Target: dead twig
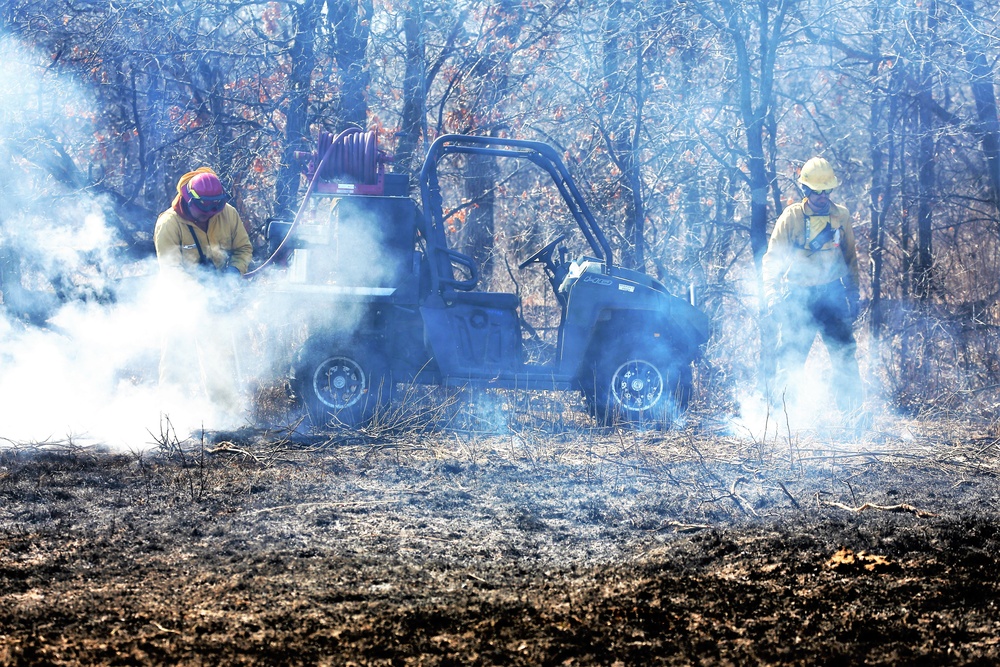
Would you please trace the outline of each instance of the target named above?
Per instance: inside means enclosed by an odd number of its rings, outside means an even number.
[[[886,506],[873,504],[867,502],[859,506],[854,507],[835,501],[828,501],[818,498],[818,504],[856,513],[860,513],[867,510],[872,510],[901,513],[911,513],[920,518],[927,518],[940,516],[937,514],[920,509],[908,504],[901,504]]]
[[[748,516],[759,516],[758,514],[743,497],[738,494],[737,490],[739,483],[748,481],[742,477],[738,477],[733,482],[729,491],[729,496],[741,511]]]
[[[709,524],[701,524],[685,523],[671,520],[663,522],[654,532],[657,532],[668,529],[673,529],[674,532],[681,533],[691,533],[703,530],[711,529],[713,526]]]
[[[801,506],[787,488],[780,480],[776,480],[777,484],[785,495],[790,501],[793,506],[798,510],[802,510]]]
[[[175,629],[166,628],[157,622],[155,621],[150,621],[150,624],[154,626],[162,632],[170,634],[182,635],[183,633]]]
[[[981,456],[985,454],[989,450],[997,446],[998,443],[1000,443],[1000,439],[991,439],[985,446],[978,449],[975,453],[976,456]]]

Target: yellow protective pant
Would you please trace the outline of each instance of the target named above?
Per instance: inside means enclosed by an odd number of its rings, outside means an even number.
[[[240,386],[240,381],[232,326],[222,320],[202,329],[195,337],[166,333],[163,338],[159,368],[159,384],[161,389],[185,400],[207,400],[214,409],[225,415],[237,415],[244,407]]]

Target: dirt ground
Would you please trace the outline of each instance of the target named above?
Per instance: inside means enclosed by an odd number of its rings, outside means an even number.
[[[409,427],[303,437],[277,431],[251,431],[169,440],[143,451],[114,452],[62,443],[0,447],[0,665],[274,664],[313,665],[997,664],[1000,660],[1000,533],[997,436],[990,427],[886,417],[861,436],[806,433],[759,439],[729,436],[704,423],[665,433],[525,428],[499,436],[454,429],[427,433]]]

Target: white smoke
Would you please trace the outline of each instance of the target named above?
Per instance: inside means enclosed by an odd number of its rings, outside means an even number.
[[[159,278],[155,259],[123,264],[122,241],[104,218],[102,202],[54,183],[45,171],[32,164],[46,137],[55,138],[66,146],[84,146],[94,132],[88,123],[88,96],[74,82],[60,79],[40,59],[8,39],[0,38],[0,154],[5,158],[0,166],[0,353],[0,443],[70,441],[142,449],[162,436],[166,419],[181,439],[201,428],[228,428],[245,424],[247,404],[220,411],[196,391],[168,398],[157,385],[157,364],[163,335],[210,335],[216,330],[207,301],[194,296],[198,291],[179,287]]]
[[[818,335],[816,322],[810,318],[808,303],[796,303],[793,296],[788,296],[784,307],[793,309],[785,313],[782,323],[770,327],[763,321],[761,346],[765,354],[777,350],[778,336],[795,339],[809,350],[807,358],[799,360],[795,354],[777,361],[779,366],[784,363],[787,370],[784,376],[777,369],[771,378],[772,386],[745,390],[737,399],[739,413],[730,420],[730,430],[734,435],[758,441],[820,433],[827,438],[842,441],[856,440],[863,430],[857,427],[866,424],[874,405],[879,403],[878,397],[871,394],[871,387],[859,386],[849,373],[838,372],[834,365],[845,361],[846,356],[839,358],[830,354],[830,346],[836,346],[835,342]],[[756,287],[749,282],[743,286],[746,301],[752,304]],[[749,358],[760,359],[761,352],[747,350]],[[864,401],[850,407],[846,405],[863,395]],[[859,359],[860,351],[853,356]]]
[[[816,344],[805,367],[790,377],[789,386],[783,394],[770,401],[759,391],[743,393],[738,399],[739,412],[730,422],[731,433],[757,441],[764,441],[789,437],[810,432],[823,432],[827,437],[854,436],[849,428],[855,415],[844,414],[838,408],[830,387],[830,367],[821,344]]]
[[[208,310],[208,301],[189,285],[179,286],[155,276],[155,261],[141,265],[149,275],[131,280],[136,283],[127,293],[118,289],[115,303],[70,301],[55,311],[42,328],[7,318],[0,319],[0,347],[3,351],[0,385],[0,438],[15,442],[74,441],[137,449],[156,443],[167,419],[180,439],[201,429],[233,428],[246,423],[247,403],[222,409],[197,390],[181,393],[158,385],[158,359],[165,335],[189,340],[191,352],[189,362],[197,371],[200,363],[213,363],[197,356],[198,336],[212,336],[230,326]]]

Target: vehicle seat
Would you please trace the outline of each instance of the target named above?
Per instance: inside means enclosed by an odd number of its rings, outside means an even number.
[[[520,304],[517,295],[509,293],[472,292],[453,291],[445,294],[443,299],[448,303],[454,303],[496,310],[516,310]]]

